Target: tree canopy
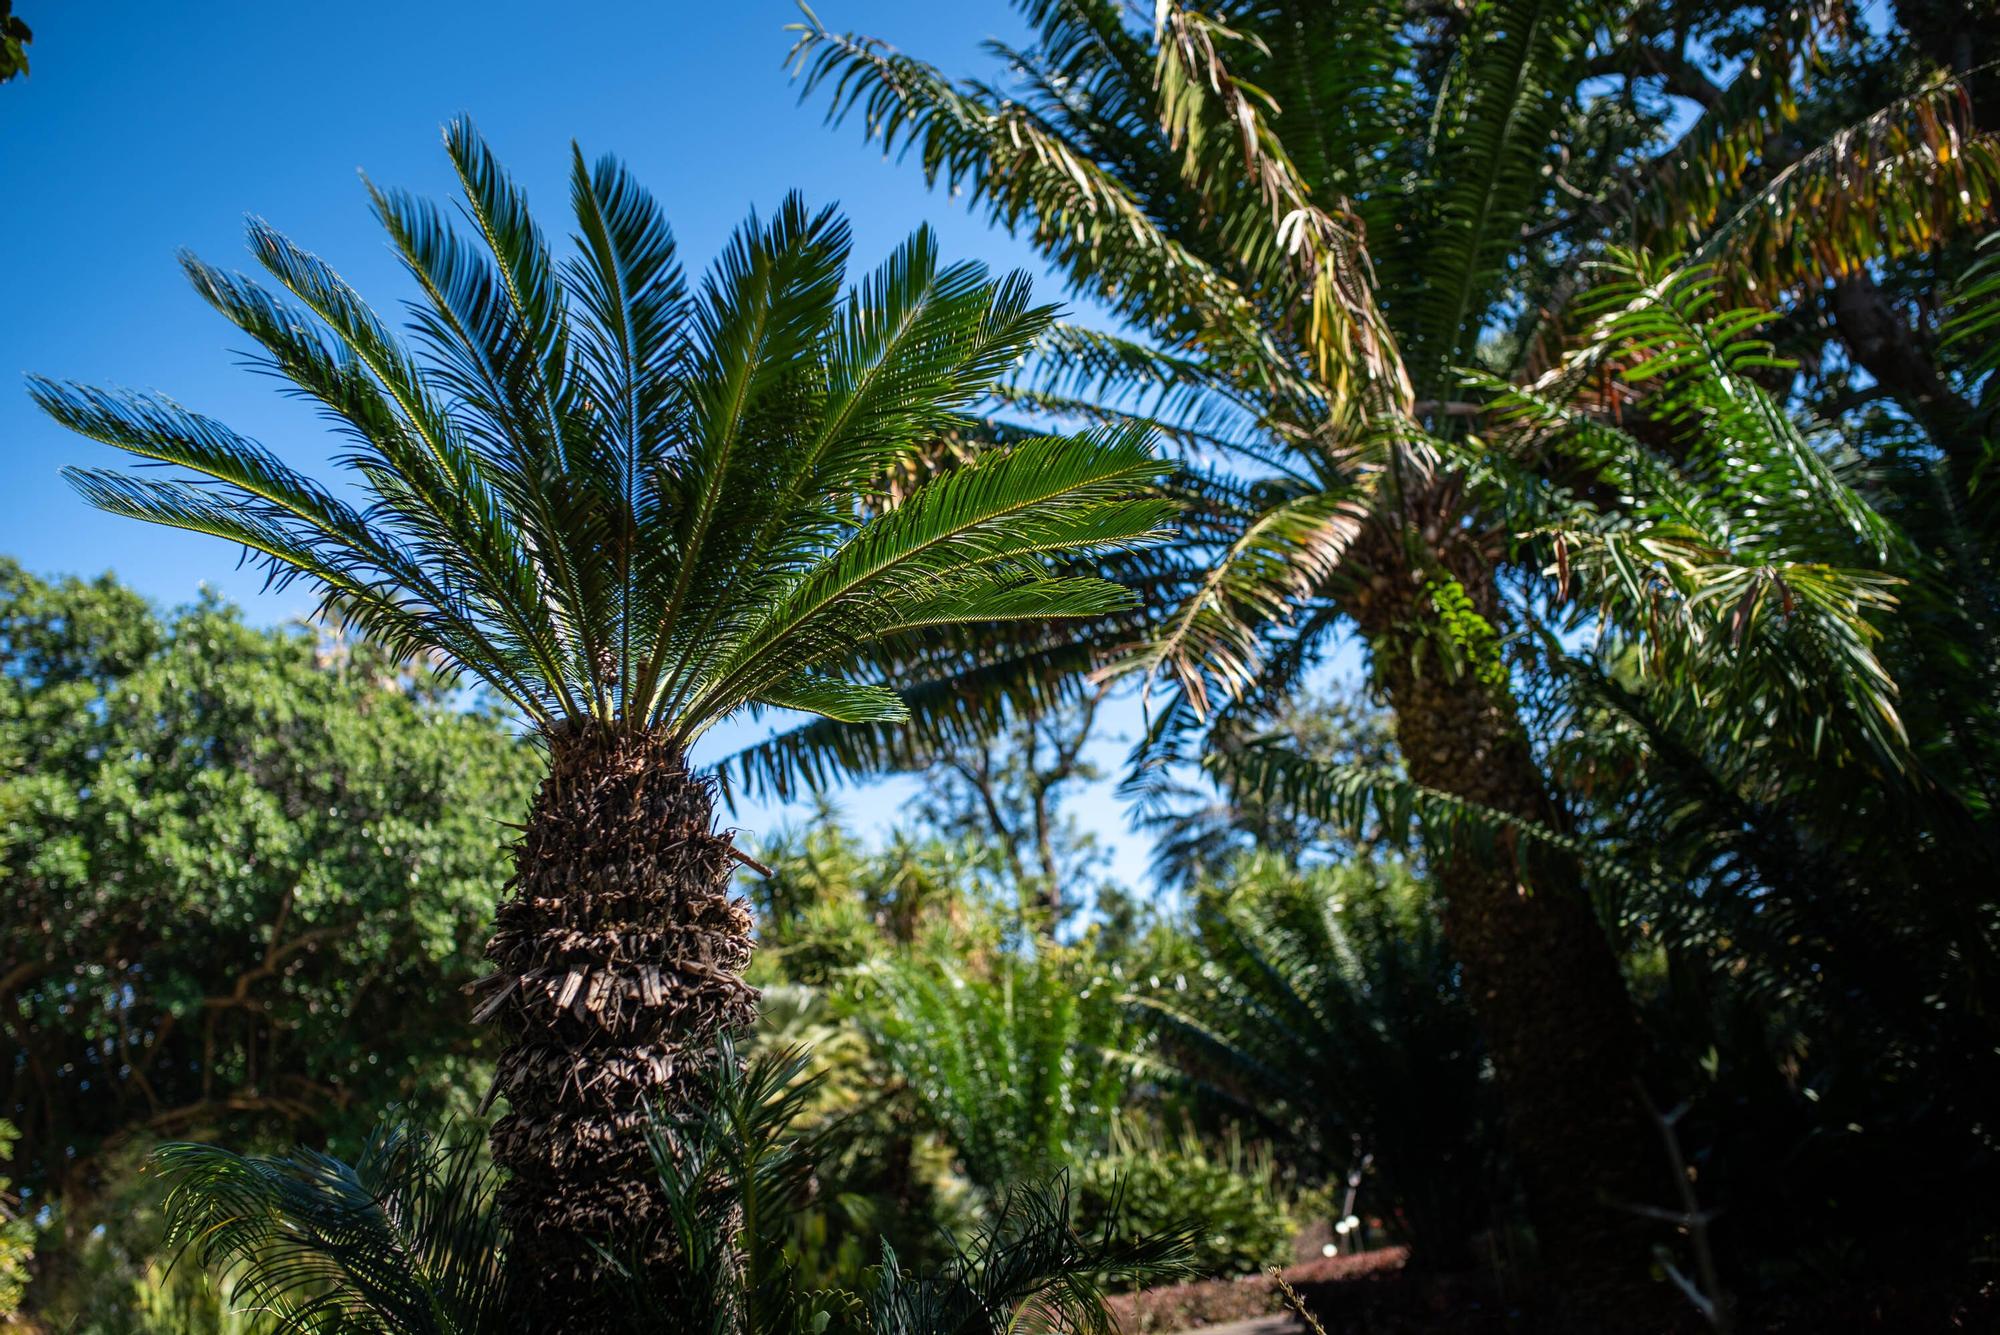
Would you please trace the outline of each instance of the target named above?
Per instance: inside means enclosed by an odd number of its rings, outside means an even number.
[[[0,1112],[22,1129],[15,1177],[38,1193],[88,1187],[91,1159],[109,1140],[210,1134],[319,1138],[353,1130],[394,1102],[435,1108],[463,1094],[482,1047],[470,1026],[449,1021],[467,1007],[458,989],[479,972],[478,944],[505,875],[504,823],[520,820],[540,761],[502,720],[465,709],[430,667],[318,629],[257,630],[214,597],[164,615],[112,578],[41,580],[0,561],[0,1020],[18,1057],[0,1067]]]

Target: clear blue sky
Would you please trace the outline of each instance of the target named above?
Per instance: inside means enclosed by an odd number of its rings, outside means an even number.
[[[173,260],[184,245],[216,263],[252,267],[240,239],[244,215],[258,213],[331,262],[386,311],[410,290],[371,218],[356,172],[442,198],[452,193],[437,131],[447,117],[468,111],[533,198],[551,232],[561,236],[569,140],[623,156],[667,207],[691,267],[705,263],[749,207],[770,208],[789,188],[844,205],[854,227],[856,260],[869,265],[922,220],[937,226],[948,254],[1045,274],[1028,249],[924,188],[919,174],[865,146],[855,127],[825,128],[818,106],[799,106],[782,61],[797,12],[787,0],[538,4],[493,0],[81,5],[73,0],[18,0],[17,13],[34,28],[31,76],[0,88],[0,241],[8,282],[0,306],[0,372],[11,378],[30,371],[165,392],[260,439],[297,466],[323,470],[332,442],[312,413],[236,363],[245,342],[188,289]],[[188,601],[204,582],[271,624],[310,610],[304,586],[270,595],[223,543],[106,516],[81,504],[57,475],[64,462],[112,463],[115,452],[63,433],[33,409],[17,380],[0,380],[0,548],[41,574],[113,572],[164,606]],[[978,43],[1023,35],[1018,19],[998,0],[823,0],[816,8],[828,26],[874,32],[955,72],[990,69]],[[1122,812],[1103,785],[1079,799],[1078,816],[1115,844],[1120,879],[1142,885],[1146,849],[1124,831]],[[915,787],[899,780],[842,796],[857,823],[879,831]],[[746,806],[736,818],[752,830],[770,830],[786,812]],[[1136,730],[1137,709],[1122,708],[1112,729]],[[710,748],[710,759],[746,736],[740,729]],[[1107,740],[1100,757],[1114,763],[1120,747]]]

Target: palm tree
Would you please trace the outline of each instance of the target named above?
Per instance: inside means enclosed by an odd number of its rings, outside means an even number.
[[[605,1239],[646,1233],[663,1206],[642,1133],[650,1102],[677,1109],[698,1101],[721,1033],[751,1019],[749,913],[728,891],[737,853],[712,823],[712,783],[690,767],[689,749],[711,726],[746,709],[782,708],[880,724],[905,714],[894,692],[836,671],[861,646],[889,646],[967,623],[1107,615],[1129,596],[1103,579],[1060,573],[1063,560],[1151,539],[1168,509],[1134,494],[1159,472],[1139,429],[1031,438],[891,499],[879,480],[954,422],[1049,324],[1019,275],[994,282],[975,264],[940,265],[933,237],[922,230],[844,297],[848,231],[831,210],[812,213],[796,197],[740,228],[698,292],[689,290],[659,207],[615,160],[573,158],[574,255],[559,260],[482,139],[461,119],[444,136],[476,237],[468,242],[434,204],[370,186],[375,212],[421,292],[410,349],[326,264],[259,220],[249,226],[250,247],[283,294],[186,256],[182,264],[200,293],[258,345],[257,362],[331,415],[356,503],[223,425],[163,398],[35,379],[34,397],[61,424],[181,473],[173,477],[72,467],[67,478],[101,509],[237,542],[280,583],[303,578],[346,617],[397,651],[430,653],[516,709],[548,751],[548,770],[523,828],[476,1015],[508,1033],[494,1088],[510,1105],[493,1130],[523,1328],[597,1329],[604,1321]]]
[[[1457,456],[1482,403],[1461,391],[1461,367],[1512,376],[1543,364],[1577,293],[1576,267],[1613,237],[1691,239],[1763,302],[1984,217],[2000,174],[1992,139],[1973,132],[1959,87],[1941,80],[1809,153],[1775,133],[1793,114],[1799,69],[1829,37],[1816,6],[1782,7],[1723,85],[1687,57],[1702,17],[1675,6],[1523,0],[1416,7],[1394,0],[1327,6],[1244,0],[1199,11],[1165,0],[1147,22],[1117,0],[1021,0],[1035,45],[1000,49],[1011,83],[957,82],[882,43],[803,24],[795,53],[808,90],[829,89],[833,119],[859,112],[868,132],[1005,225],[1027,232],[1076,287],[1116,311],[1131,336],[1064,326],[1045,339],[1038,371],[1012,389],[1022,409],[1155,424],[1190,457],[1174,485],[1188,503],[1185,579],[1134,655],[1117,656],[1125,627],[1095,640],[1096,654],[1026,652],[997,686],[1030,695],[1054,668],[1125,666],[1172,678],[1154,735],[1201,729],[1284,696],[1345,626],[1358,628],[1394,717],[1408,784],[1432,812],[1477,813],[1507,829],[1499,848],[1454,842],[1449,821],[1426,822],[1448,932],[1494,1062],[1550,1285],[1578,1325],[1599,1329],[1662,1297],[1650,1279],[1650,1226],[1625,1203],[1650,1198],[1664,1172],[1632,1083],[1640,1040],[1618,969],[1565,836],[1571,820],[1530,744],[1510,670],[1506,530],[1479,506]],[[811,748],[805,733],[756,758],[773,775]],[[1697,113],[1675,133],[1666,95]],[[962,727],[963,706],[931,726]]]

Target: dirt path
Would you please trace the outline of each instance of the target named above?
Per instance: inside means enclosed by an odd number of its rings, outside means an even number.
[[[1109,1303],[1122,1335],[1165,1335],[1199,1330],[1205,1335],[1292,1335],[1305,1327],[1290,1316],[1275,1281],[1265,1274],[1234,1279],[1181,1284],[1112,1298]],[[1371,1292],[1399,1281],[1408,1254],[1404,1248],[1391,1248],[1357,1255],[1312,1261],[1284,1271],[1285,1279],[1303,1292],[1333,1285],[1354,1285],[1358,1291]]]

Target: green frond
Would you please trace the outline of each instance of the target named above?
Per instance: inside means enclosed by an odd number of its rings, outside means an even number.
[[[1024,105],[977,84],[954,85],[932,67],[870,39],[832,33],[811,17],[797,26],[791,61],[804,98],[824,89],[828,96],[828,121],[838,123],[858,110],[866,133],[892,154],[916,154],[929,181],[963,193],[1009,230],[1025,229],[1078,288],[1110,296],[1176,342],[1210,337],[1216,346],[1256,346],[1272,352],[1255,374],[1267,383],[1285,359],[1265,318],[1225,275],[1172,235],[1119,178],[1053,124]],[[1164,142],[1147,146],[1165,160]]]
[[[1045,636],[1014,644],[987,629],[976,643],[928,652],[929,645],[912,646],[895,664],[894,689],[910,714],[908,724],[843,726],[812,720],[741,750],[724,761],[723,772],[746,792],[788,800],[803,790],[822,791],[844,776],[862,776],[921,768],[932,756],[995,734],[1012,713],[1042,713],[1087,691],[1089,673],[1102,657],[1087,637],[1050,642]]]
[[[1141,1235],[1123,1229],[1116,1210],[1095,1231],[1085,1232],[1076,1220],[1068,1176],[1064,1175],[1014,1186],[1003,1195],[991,1219],[934,1274],[919,1276],[907,1272],[888,1248],[865,1313],[870,1335],[1008,1335],[1021,1331],[1062,1331],[1085,1335],[1113,1335],[1117,1328],[1104,1301],[1111,1293],[1170,1282],[1188,1274],[1196,1240],[1188,1227]]]
[[[1368,521],[1367,497],[1355,492],[1314,491],[1269,505],[1249,518],[1221,558],[1210,566],[1196,587],[1153,637],[1117,666],[1118,671],[1171,672],[1199,718],[1210,712],[1212,687],[1226,698],[1247,692],[1259,674],[1259,641],[1270,626],[1287,622],[1304,604],[1324,596],[1348,549]]]
[[[1964,356],[1967,375],[1976,378],[1986,377],[2000,367],[2000,241],[2000,233],[1991,233],[1979,242],[1980,257],[1961,276],[1950,295],[1949,314],[1943,325],[1941,345]],[[1990,396],[1993,384],[1989,380],[1986,393]]]
[[[731,694],[847,654],[855,644],[898,630],[905,608],[950,606],[932,599],[989,599],[1040,571],[1046,558],[1146,542],[1160,537],[1171,507],[1164,500],[1130,499],[1163,471],[1142,436],[1130,434],[1035,438],[935,479],[861,528],[844,546],[805,572],[768,608],[713,675],[712,684],[688,706],[689,717],[700,720]],[[1067,590],[1065,598],[1083,594],[1081,585]]]
[[[1346,1174],[1364,1160],[1374,1167],[1361,1188],[1370,1195],[1367,1210],[1401,1212],[1418,1251],[1455,1252],[1483,1219],[1492,1106],[1477,1030],[1429,888],[1396,862],[1360,862],[1307,871],[1262,854],[1238,863],[1224,883],[1198,889],[1190,924],[1196,966],[1187,975],[1133,997],[1135,1013],[1154,1038],[1153,1074],[1280,1142],[1307,1180]]]
[[[375,1134],[352,1165],[307,1149],[282,1158],[250,1157],[203,1145],[169,1144],[154,1152],[154,1166],[169,1184],[167,1247],[231,1278],[241,1309],[259,1312],[287,1332],[379,1332],[383,1335],[478,1335],[503,1329],[506,1290],[491,1170],[482,1167],[478,1137],[435,1138],[391,1128]]]
[[[879,685],[846,681],[831,677],[801,676],[765,689],[752,703],[804,712],[845,724],[866,723],[899,724],[908,721],[909,711],[895,692]]]
[[[1102,1148],[1125,1092],[1125,1075],[1110,1055],[1126,1046],[1127,1023],[1115,992],[1052,944],[1032,960],[1006,956],[995,961],[996,977],[975,975],[944,952],[927,952],[877,963],[861,981],[863,1007],[856,1014],[893,1070],[908,1083],[933,1123],[941,1128],[974,1183],[998,1195],[1010,1184],[1039,1179],[1076,1157]]]
[[[1471,360],[1472,350],[1502,292],[1525,225],[1533,218],[1548,188],[1545,172],[1577,78],[1575,66],[1588,37],[1589,10],[1562,0],[1504,0],[1477,8],[1458,54],[1462,72],[1446,89],[1436,110],[1436,150],[1431,169],[1440,185],[1436,220],[1424,230],[1425,257],[1410,319],[1410,352],[1422,394],[1437,398],[1458,368]]]
[[[1589,342],[1534,389],[1495,388],[1496,459],[1567,459],[1604,483],[1618,503],[1604,508],[1554,496],[1524,527],[1550,556],[1564,597],[1572,584],[1596,604],[1614,653],[1637,647],[1636,668],[1699,714],[1775,736],[1813,736],[1838,752],[1857,746],[1895,769],[1907,762],[1897,687],[1877,652],[1900,582],[1884,569],[1899,538],[1826,452],[1838,442],[1783,410],[1748,373],[1772,362],[1769,347],[1755,336],[1764,314],[1721,307],[1722,281],[1705,266],[1677,267],[1644,257],[1615,260],[1589,309],[1598,313]],[[1605,367],[1639,391],[1648,422],[1669,436],[1650,445],[1582,406],[1581,368]]]
[[[1264,283],[1295,282],[1306,296],[1306,309],[1296,319],[1308,358],[1335,418],[1359,420],[1385,413],[1408,416],[1415,396],[1394,334],[1378,307],[1363,225],[1314,199],[1272,123],[1277,106],[1267,93],[1233,73],[1223,51],[1239,46],[1268,55],[1268,46],[1174,0],[1157,7],[1155,24],[1158,113],[1170,145],[1181,150],[1180,179],[1217,213],[1230,208],[1226,187],[1248,180],[1263,208],[1262,218],[1242,215],[1226,227],[1236,256]]]
[[[1540,854],[1558,856],[1584,866],[1604,882],[1629,888],[1644,885],[1643,875],[1582,840],[1538,822],[1417,783],[1395,773],[1365,766],[1327,763],[1287,750],[1281,739],[1271,738],[1207,760],[1209,767],[1226,771],[1233,786],[1275,807],[1292,810],[1359,835],[1373,827],[1393,842],[1409,845],[1419,835],[1431,857],[1511,857],[1520,863],[1524,881],[1528,880],[1528,859]]]

